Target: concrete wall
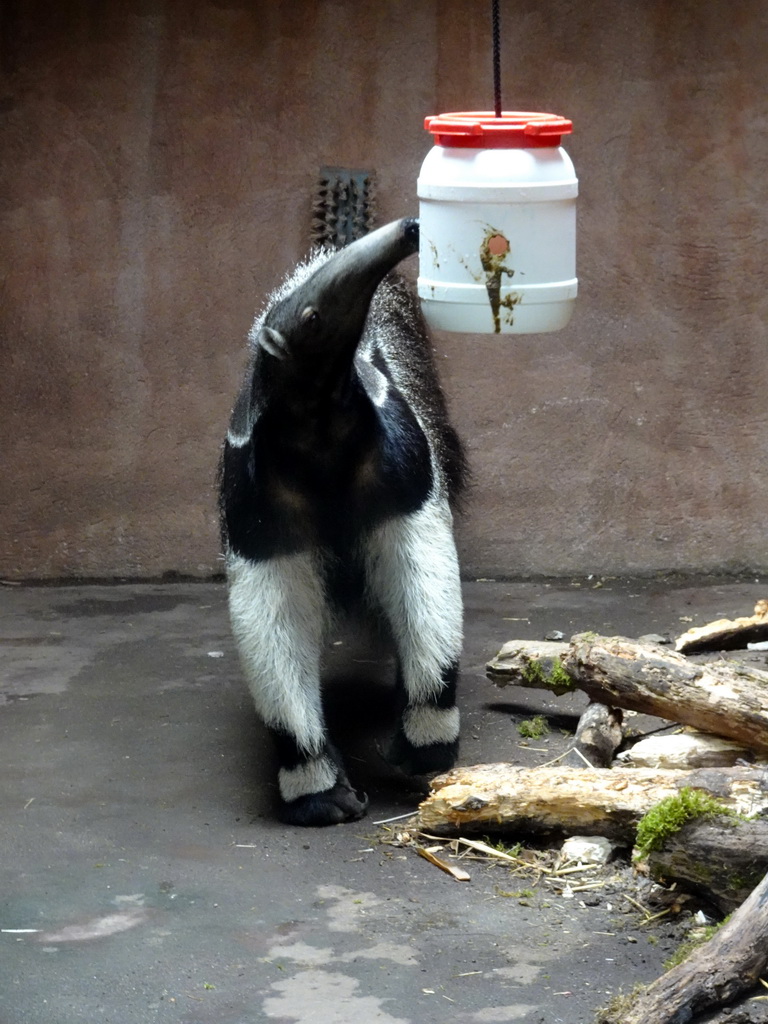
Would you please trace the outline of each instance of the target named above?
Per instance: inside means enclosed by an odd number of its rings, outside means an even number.
[[[2,240],[0,419],[0,575],[9,578],[213,573],[219,568],[213,482],[218,449],[243,363],[245,334],[261,298],[307,245],[316,172],[324,164],[376,169],[381,222],[416,211],[415,178],[431,138],[421,129],[424,114],[491,106],[490,5],[486,0],[55,0],[5,0],[0,27],[0,229]],[[502,0],[504,100],[506,108],[552,110],[575,120],[568,148],[581,178],[578,310],[570,327],[557,335],[510,339],[440,335],[435,342],[455,418],[469,445],[477,483],[459,538],[468,575],[768,568],[768,298],[764,265],[768,232],[768,6],[765,2],[564,0]]]

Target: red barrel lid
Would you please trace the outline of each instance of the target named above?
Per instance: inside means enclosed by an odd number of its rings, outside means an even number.
[[[499,118],[492,112],[458,112],[426,117],[425,128],[434,135],[436,144],[447,147],[486,148],[531,148],[556,147],[560,145],[561,135],[572,133],[572,121],[557,115],[546,113],[516,112],[503,112]]]

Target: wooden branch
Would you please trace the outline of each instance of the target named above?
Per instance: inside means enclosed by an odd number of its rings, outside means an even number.
[[[593,701],[634,710],[692,726],[702,731],[731,738],[756,751],[768,752],[768,672],[732,663],[694,664],[682,655],[651,644],[640,643],[619,637],[607,638],[584,634],[573,638],[568,652],[562,659],[563,667]]]
[[[753,616],[737,618],[733,620],[722,619],[709,623],[704,626],[691,628],[677,639],[675,647],[677,651],[689,654],[711,651],[746,649],[748,643],[756,643],[768,640],[768,600],[763,599],[757,602]]]
[[[747,820],[719,815],[715,817],[694,819],[666,838],[662,849],[651,851],[646,858],[650,874],[658,881],[683,883],[685,888],[703,895],[726,915],[736,910],[768,871],[768,816]]]
[[[754,814],[768,808],[768,773],[758,768],[741,767],[684,772],[672,770],[636,769],[595,769],[555,766],[536,768],[523,768],[505,764],[491,764],[455,769],[432,780],[430,794],[418,808],[419,826],[426,831],[453,832],[457,831],[556,832],[575,834],[602,835],[617,842],[633,843],[636,823],[655,804],[687,787],[707,791],[730,808],[744,814]]]
[[[766,875],[742,905],[712,938],[682,963],[655,981],[634,1000],[629,1008],[623,1007],[619,1018],[615,1013],[605,1012],[597,1017],[597,1024],[687,1024],[699,1013],[708,1008],[727,1004],[755,986],[768,966],[768,875]]]
[[[579,719],[574,739],[573,749],[581,754],[592,767],[610,767],[614,756],[623,739],[623,731],[622,727],[623,715],[621,710],[607,707],[602,704],[591,702]],[[576,764],[572,757],[569,763]]]

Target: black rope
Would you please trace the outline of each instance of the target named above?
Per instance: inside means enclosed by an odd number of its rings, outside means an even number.
[[[501,86],[500,51],[500,31],[499,0],[492,0],[492,20],[493,42],[493,68],[495,117],[501,117],[502,113]]]

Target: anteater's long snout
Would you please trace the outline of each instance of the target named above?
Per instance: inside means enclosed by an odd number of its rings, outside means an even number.
[[[417,218],[403,218],[386,225],[357,240],[338,252],[319,273],[322,277],[325,270],[330,278],[339,281],[354,281],[357,287],[371,295],[382,278],[403,260],[417,252],[419,247],[419,224]]]
[[[403,218],[392,222],[366,235],[333,254],[268,313],[258,337],[264,349],[282,361],[287,354],[297,358],[303,355],[321,356],[331,362],[339,351],[354,351],[362,334],[375,291],[384,278],[402,261],[419,250],[419,224],[416,218]]]

